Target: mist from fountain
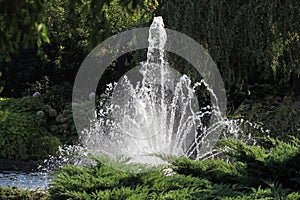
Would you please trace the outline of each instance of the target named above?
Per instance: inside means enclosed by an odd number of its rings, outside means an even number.
[[[212,149],[209,139],[215,134],[224,129],[227,123],[223,117],[217,105],[211,104],[203,107],[199,107],[198,99],[195,91],[199,88],[205,86],[211,97],[217,102],[217,97],[207,83],[203,80],[194,84],[188,76],[182,75],[169,65],[165,57],[165,53],[164,49],[167,39],[166,31],[161,17],[155,17],[149,31],[149,45],[147,55],[147,60],[139,66],[125,74],[116,84],[110,84],[107,91],[106,102],[101,104],[101,108],[98,114],[98,119],[92,122],[90,127],[81,133],[81,140],[84,146],[88,148],[89,152],[94,155],[104,155],[114,159],[121,157],[131,158],[130,162],[139,163],[145,163],[155,165],[164,163],[165,162],[155,155],[159,154],[166,155],[171,155],[180,157],[185,156],[197,160],[199,160],[207,155]],[[206,120],[214,116],[214,121]],[[141,77],[138,81],[139,74]]]

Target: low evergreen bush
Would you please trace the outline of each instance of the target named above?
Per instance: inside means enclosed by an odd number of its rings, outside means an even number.
[[[169,174],[164,170],[155,170],[142,173],[127,172],[123,172],[112,169],[102,164],[101,161],[96,159],[98,165],[87,167],[66,166],[57,172],[52,182],[49,192],[52,199],[159,199],[300,199],[300,153],[299,148],[300,140],[293,138],[288,143],[273,139],[269,139],[274,146],[268,149],[262,147],[246,145],[240,141],[234,140],[225,140],[221,142],[226,148],[225,155],[231,162],[219,159],[209,159],[202,161],[195,161],[185,158],[178,158],[174,159],[169,167],[172,168],[174,173]]]
[[[15,187],[11,187],[5,188],[0,187],[0,198],[1,200],[3,199],[8,200],[6,199],[13,200],[46,200],[50,199],[48,193],[44,191],[36,190],[37,191],[31,190],[22,190]]]

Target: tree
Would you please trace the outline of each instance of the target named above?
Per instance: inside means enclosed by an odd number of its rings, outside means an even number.
[[[61,83],[65,81],[72,83],[75,77],[77,70],[85,57],[93,47],[108,37],[121,31],[131,26],[138,26],[147,23],[152,18],[153,10],[152,6],[157,6],[155,1],[149,0],[140,1],[132,0],[125,1],[115,0],[111,1],[87,0],[68,1],[60,0],[51,0],[46,2],[42,2],[42,9],[35,12],[31,9],[37,1],[24,1],[22,5],[10,5],[9,2],[0,2],[4,5],[6,4],[17,8],[16,14],[14,18],[15,23],[7,23],[6,27],[10,27],[10,33],[4,28],[0,30],[6,36],[3,40],[7,43],[7,46],[0,47],[1,51],[5,51],[7,54],[1,54],[0,59],[0,69],[3,73],[2,79],[5,80],[4,96],[21,96],[28,87],[39,80],[39,85],[44,85],[48,83],[51,85]],[[21,26],[21,19],[29,20],[27,25]],[[0,17],[0,22],[10,21],[8,17]],[[2,16],[9,16],[10,10],[8,6],[4,10],[8,11]],[[28,40],[23,40],[24,37],[28,37]],[[19,34],[20,38],[14,39]],[[32,14],[37,17],[31,17]],[[40,35],[36,34],[38,30]]]
[[[0,36],[0,51],[2,55],[5,52],[12,52],[16,50],[21,45],[27,46],[35,39],[39,44],[42,41],[49,43],[45,26],[42,22],[44,21],[43,16],[45,8],[45,0],[38,1],[22,0],[5,0],[0,2]]]
[[[167,27],[184,33],[192,37],[206,48],[217,64],[225,82],[227,91],[233,101],[239,101],[255,90],[252,89],[255,85],[272,84],[276,93],[287,92],[285,90],[290,78],[291,72],[299,73],[300,69],[299,63],[300,41],[300,1],[296,0],[281,1],[239,0],[233,0],[229,1],[225,0],[176,0],[170,1],[164,0],[160,0],[160,6],[158,10],[158,14],[163,16]]]
[[[46,19],[45,12],[47,9],[48,4],[46,0],[33,1],[29,0],[2,0],[0,4],[0,52],[12,52],[18,49],[20,45],[23,46],[27,46],[32,45],[32,42],[36,42],[40,46],[44,42],[48,43],[50,42],[45,24]],[[70,14],[74,14],[78,11],[78,7],[83,9],[79,11],[88,14],[90,19],[86,24],[88,29],[97,30],[94,25],[99,25],[99,21],[102,26],[102,32],[95,32],[90,35],[90,41],[97,39],[104,39],[107,33],[106,32],[109,28],[106,21],[104,7],[112,2],[111,0],[70,0],[65,2],[68,6],[68,10]],[[142,1],[138,0],[125,0],[118,3],[128,10],[132,11],[139,6],[143,6],[146,4],[154,6],[157,4],[156,0],[146,0]],[[61,3],[59,0],[57,3]]]

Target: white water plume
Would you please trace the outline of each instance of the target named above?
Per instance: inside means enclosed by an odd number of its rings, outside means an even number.
[[[165,162],[155,155],[159,154],[179,156],[185,156],[197,160],[201,159],[211,152],[214,145],[220,133],[230,123],[222,117],[222,114],[218,106],[218,100],[214,92],[207,83],[203,80],[194,84],[188,76],[182,75],[174,69],[170,67],[165,57],[165,53],[164,49],[167,41],[167,34],[161,17],[156,17],[153,22],[149,30],[147,60],[139,66],[128,72],[114,85],[111,84],[108,90],[113,94],[107,95],[108,99],[101,107],[102,107],[98,114],[98,118],[92,122],[90,127],[81,133],[81,141],[93,155],[98,155],[107,156],[113,159],[120,157],[129,157],[131,162],[149,164],[155,165]],[[195,91],[199,88],[204,86],[213,100],[210,104],[203,107],[199,107],[199,102]]]

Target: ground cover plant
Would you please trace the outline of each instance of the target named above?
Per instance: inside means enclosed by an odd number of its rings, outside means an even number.
[[[300,144],[299,140],[295,138],[291,138],[289,143],[273,139],[267,139],[273,146],[268,148],[247,145],[240,141],[232,140],[225,140],[221,142],[227,146],[224,155],[233,161],[229,162],[223,159],[209,159],[202,161],[195,161],[185,158],[179,158],[172,160],[171,164],[166,170],[155,170],[142,173],[117,171],[104,165],[98,160],[97,165],[90,167],[84,167],[66,166],[58,171],[51,185],[49,192],[52,199],[296,199],[300,198],[300,152],[299,148]]]
[[[40,190],[34,190],[36,191],[29,190],[25,190],[19,189],[15,187],[8,188],[4,188],[0,187],[0,197],[1,199],[20,200],[47,200],[49,199],[49,195],[47,192]]]

